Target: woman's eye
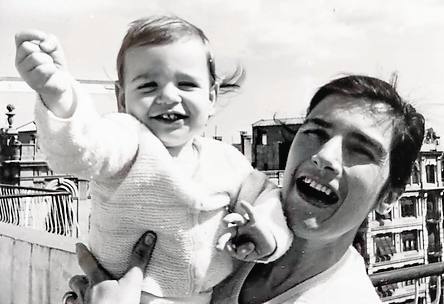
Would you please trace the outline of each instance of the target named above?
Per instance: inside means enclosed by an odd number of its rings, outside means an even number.
[[[367,158],[370,160],[374,160],[374,156],[373,153],[366,149],[359,146],[354,146],[353,148],[352,146],[352,151],[353,151],[358,154]]]
[[[155,90],[157,87],[157,83],[153,82],[148,82],[144,83],[138,86],[137,87],[138,90],[151,91]]]
[[[320,139],[320,140],[324,140],[328,138],[328,135],[324,130],[320,129],[307,129],[302,132],[307,135],[316,137]]]

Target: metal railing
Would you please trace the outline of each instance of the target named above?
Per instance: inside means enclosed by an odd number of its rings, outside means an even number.
[[[414,281],[415,291],[415,297],[414,304],[418,303],[419,293],[419,283],[421,278],[437,276],[436,285],[436,294],[435,298],[432,303],[433,304],[442,303],[440,302],[441,294],[441,285],[442,275],[444,272],[444,265],[443,261],[438,263],[434,263],[403,268],[401,269],[386,271],[379,273],[375,273],[370,275],[370,279],[375,287],[380,287],[387,286],[391,284],[395,284],[399,282]]]
[[[73,197],[71,193],[67,191],[63,191],[28,187],[15,186],[0,184],[0,222],[12,224],[18,226],[25,227],[61,235],[74,237],[78,237],[78,199]]]

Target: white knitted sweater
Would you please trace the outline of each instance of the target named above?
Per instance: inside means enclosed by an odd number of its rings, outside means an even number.
[[[233,271],[233,262],[229,254],[215,250],[216,241],[226,228],[221,220],[226,213],[226,207],[235,196],[243,180],[254,170],[243,155],[233,147],[218,141],[197,137],[193,143],[199,154],[199,166],[191,179],[177,168],[165,147],[147,128],[130,115],[118,113],[99,116],[92,107],[90,98],[76,88],[75,93],[77,104],[75,112],[70,119],[58,119],[38,100],[36,104],[35,114],[40,144],[52,169],[61,173],[71,173],[91,180],[92,209],[91,214],[90,245],[92,251],[102,265],[118,278],[126,271],[132,248],[139,237],[148,229],[157,233],[157,243],[149,266],[145,275],[143,290],[158,297],[192,298],[200,294],[204,294],[202,302],[208,302],[211,289]],[[280,249],[270,259],[275,259],[289,247],[289,234],[277,195],[267,205],[263,216],[270,217],[270,226]],[[186,303],[180,300],[165,303]]]

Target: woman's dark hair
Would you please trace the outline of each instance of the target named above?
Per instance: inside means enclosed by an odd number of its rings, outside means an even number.
[[[360,75],[352,75],[336,79],[321,87],[315,94],[311,100],[307,111],[307,115],[323,100],[328,96],[333,95],[366,99],[370,102],[381,102],[388,105],[394,121],[394,132],[391,144],[390,157],[390,170],[388,182],[384,189],[389,189],[398,194],[404,191],[405,186],[410,176],[414,163],[418,156],[424,137],[424,116],[417,112],[413,106],[402,99],[392,85],[382,80],[376,78]]]

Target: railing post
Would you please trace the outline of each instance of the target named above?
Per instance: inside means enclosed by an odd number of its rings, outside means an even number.
[[[415,279],[415,295],[414,304],[418,304],[419,298],[419,279]]]
[[[441,293],[441,283],[442,277],[440,274],[438,277],[437,275],[437,279],[436,294],[435,299],[433,300],[431,304],[438,304],[440,303]]]

